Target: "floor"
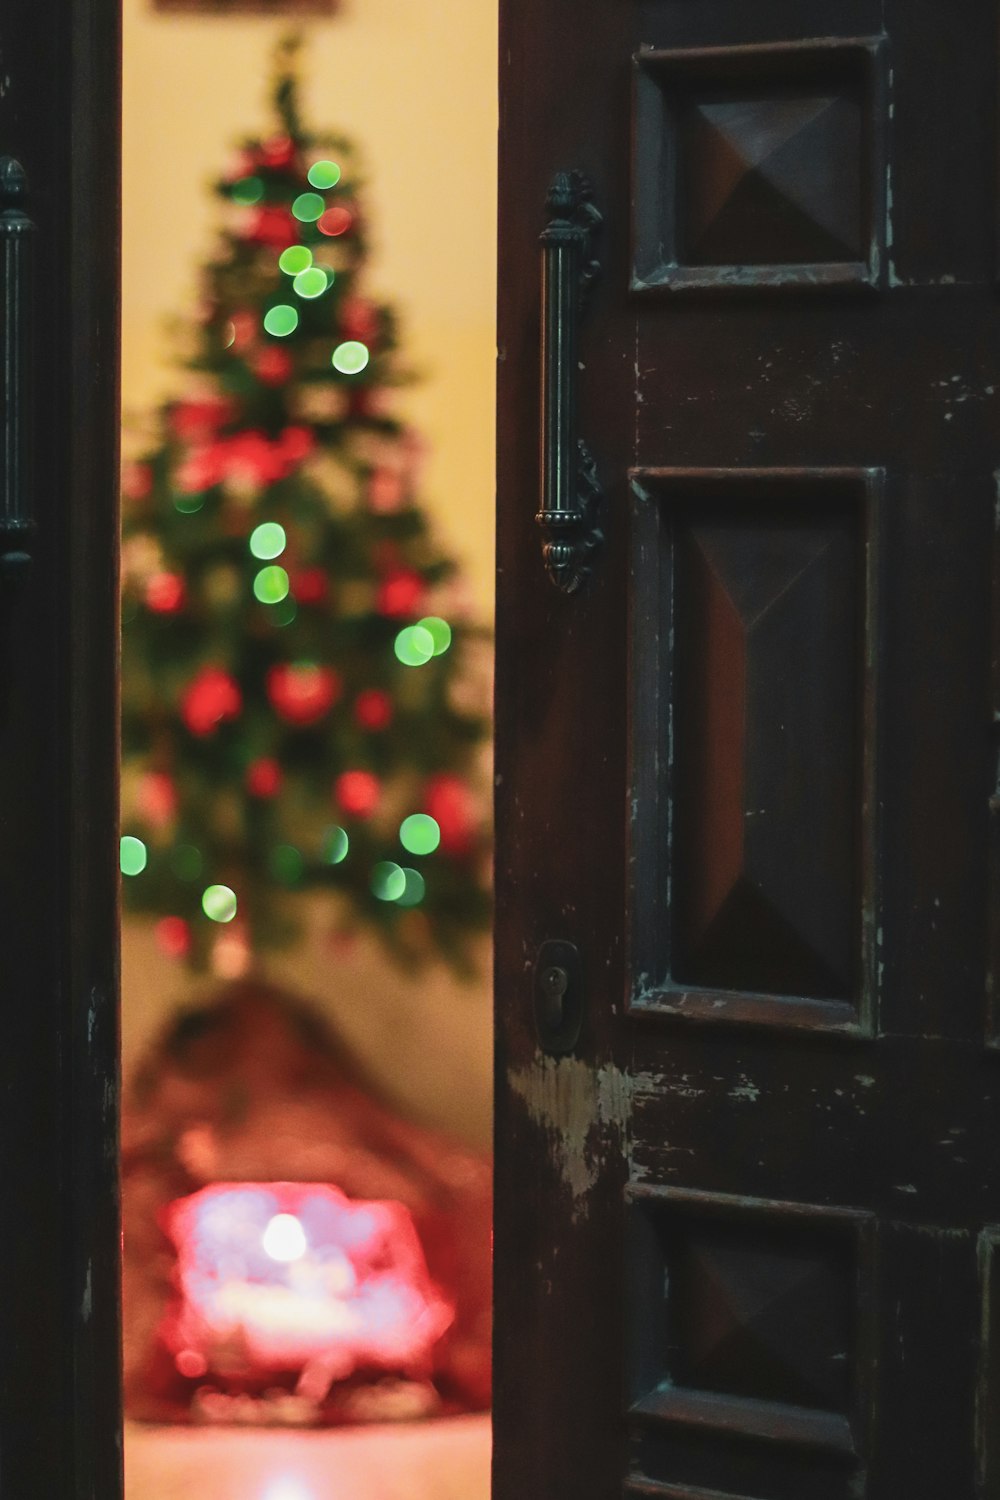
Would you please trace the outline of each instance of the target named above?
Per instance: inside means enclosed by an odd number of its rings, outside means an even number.
[[[127,1424],[125,1441],[126,1500],[489,1500],[490,1426],[488,1415],[421,1423],[352,1428],[313,1433],[222,1428],[170,1428]]]

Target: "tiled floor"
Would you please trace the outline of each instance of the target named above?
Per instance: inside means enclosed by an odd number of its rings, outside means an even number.
[[[490,1428],[488,1416],[393,1426],[387,1425],[314,1433],[206,1428],[168,1428],[127,1424],[125,1438],[126,1500],[489,1500]]]

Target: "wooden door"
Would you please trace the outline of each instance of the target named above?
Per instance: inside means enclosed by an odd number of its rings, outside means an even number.
[[[118,8],[107,0],[6,0],[0,21],[0,156],[4,156],[0,273],[0,940],[0,1491],[4,1500],[114,1500],[121,1492],[117,1159],[117,811],[116,778],[118,67]]]
[[[680,1500],[995,1500],[1000,1494],[1000,738],[998,490],[1000,386],[997,208],[997,8],[993,0],[643,0],[502,0],[497,853],[496,1500],[602,1500],[623,1495]],[[575,440],[588,446],[605,499],[588,581],[569,593],[589,539]],[[542,407],[549,572],[541,564],[539,446]],[[601,273],[581,298],[574,288],[593,252]]]

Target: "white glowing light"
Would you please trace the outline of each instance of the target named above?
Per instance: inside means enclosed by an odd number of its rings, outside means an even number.
[[[317,1492],[310,1486],[293,1476],[282,1475],[271,1480],[261,1496],[261,1500],[316,1500]]]
[[[283,1213],[271,1218],[265,1229],[262,1242],[264,1250],[273,1260],[284,1263],[289,1263],[300,1259],[306,1254],[308,1244],[303,1227],[298,1218],[291,1214]]]

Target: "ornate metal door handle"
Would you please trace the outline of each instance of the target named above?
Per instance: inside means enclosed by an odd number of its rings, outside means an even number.
[[[29,546],[34,526],[31,501],[29,467],[28,381],[30,294],[30,250],[35,226],[23,207],[27,194],[26,174],[20,163],[10,156],[0,158],[0,256],[2,260],[2,382],[0,422],[0,566],[7,577],[23,573],[30,560]]]
[[[577,591],[589,575],[591,555],[603,538],[597,521],[602,496],[593,458],[577,431],[578,323],[586,293],[600,269],[592,254],[592,237],[601,220],[585,179],[576,172],[556,174],[546,202],[553,217],[542,233],[541,390],[541,506],[535,518],[542,532],[544,564],[554,585],[566,594]]]

